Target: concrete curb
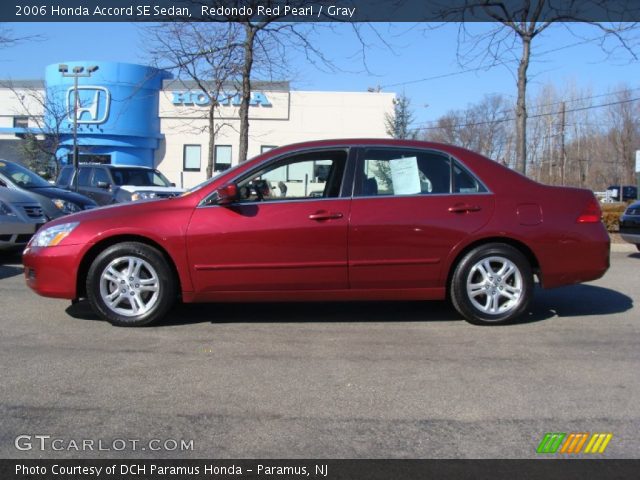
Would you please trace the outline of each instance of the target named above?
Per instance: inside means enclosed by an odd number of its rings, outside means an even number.
[[[622,252],[627,253],[638,252],[637,248],[633,244],[627,243],[612,243],[610,248],[611,252],[615,252],[618,253]]]

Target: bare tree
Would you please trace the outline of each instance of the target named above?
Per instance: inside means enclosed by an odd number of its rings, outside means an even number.
[[[305,23],[282,23],[278,17],[274,16],[266,20],[256,21],[252,18],[242,18],[236,19],[243,28],[244,36],[241,43],[242,57],[242,64],[238,87],[240,94],[239,115],[240,119],[239,146],[239,162],[246,161],[248,153],[249,125],[249,109],[250,105],[252,80],[257,76],[272,80],[290,72],[287,59],[292,51],[297,51],[302,53],[308,62],[318,67],[333,71],[337,70],[336,65],[315,42],[314,35],[317,29],[321,27]],[[301,6],[310,3],[306,0],[298,0],[295,4]]]
[[[610,158],[613,162],[612,183],[619,184],[635,183],[634,174],[634,151],[640,148],[640,122],[637,117],[640,112],[637,101],[632,101],[632,94],[629,88],[625,88],[617,93],[615,97],[617,101],[608,108],[607,115],[611,126],[607,136],[610,142],[612,154]]]
[[[0,23],[0,49],[9,47],[14,46],[25,41],[37,41],[45,39],[43,36],[39,35],[18,36],[14,34],[14,31],[4,23]]]
[[[241,59],[238,48],[241,36],[238,25],[231,23],[200,23],[176,22],[147,27],[145,32],[147,51],[152,55],[156,66],[176,72],[178,79],[195,84],[199,95],[206,97],[207,110],[206,112],[208,140],[208,151],[206,173],[207,178],[211,178],[215,170],[215,140],[219,132],[227,123],[215,119],[221,103],[226,103],[235,93],[226,91],[239,73]]]
[[[501,95],[487,95],[479,102],[470,106],[463,110],[453,110],[438,119],[435,126],[429,127],[425,130],[424,138],[428,140],[454,144],[475,151],[504,164],[510,164],[508,150],[511,120],[509,114],[512,108],[511,102]]]
[[[44,85],[36,86],[19,86],[8,80],[3,86],[11,91],[18,102],[19,110],[13,113],[27,117],[32,127],[27,127],[24,133],[20,134],[21,139],[19,147],[22,155],[29,166],[37,170],[44,170],[48,171],[53,161],[54,167],[53,176],[57,175],[59,167],[56,155],[62,140],[62,136],[65,132],[64,124],[67,120],[68,113],[65,106],[56,102],[47,102]]]
[[[616,46],[621,48],[635,60],[634,43],[633,37],[637,28],[635,23],[604,23],[592,21],[594,14],[604,18],[624,14],[615,10],[617,4],[603,0],[594,0],[590,2],[554,2],[550,0],[462,0],[460,6],[445,7],[442,12],[446,18],[467,19],[471,17],[487,19],[494,22],[487,31],[485,24],[460,22],[458,41],[458,57],[461,65],[467,67],[472,64],[484,65],[488,68],[500,65],[508,65],[515,60],[518,64],[516,76],[517,89],[516,114],[516,168],[523,173],[527,173],[527,85],[529,78],[528,71],[532,56],[534,40],[553,25],[559,25],[573,33],[572,27],[579,23],[591,25],[598,34],[597,40],[607,53],[611,53]],[[616,45],[612,48],[607,39],[613,39]],[[594,39],[583,40],[585,43]],[[480,24],[480,31],[476,30]]]

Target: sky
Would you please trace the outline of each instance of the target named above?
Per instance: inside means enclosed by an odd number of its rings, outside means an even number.
[[[382,91],[404,94],[410,99],[416,126],[432,121],[452,109],[462,109],[490,94],[501,94],[516,99],[515,61],[491,68],[477,68],[477,64],[462,67],[457,58],[459,24],[439,24],[378,23],[373,26],[360,25],[361,34],[367,44],[365,69],[360,53],[362,46],[350,25],[336,25],[318,24],[314,34],[314,42],[325,55],[334,60],[339,69],[334,72],[322,71],[307,62],[303,55],[293,52],[288,60],[291,66],[291,87],[298,90],[343,91],[361,91],[381,87]],[[76,60],[91,61],[116,61],[149,64],[141,34],[144,24],[117,23],[22,23],[9,26],[16,37],[38,37],[0,50],[0,79],[42,79],[46,65]],[[560,91],[568,85],[590,90],[594,96],[617,90],[623,85],[633,88],[640,88],[640,64],[621,51],[609,56],[599,46],[600,31],[588,26],[573,25],[571,34],[564,25],[554,25],[535,41],[530,71],[529,92],[535,94],[544,84],[553,83]],[[475,31],[486,31],[493,25],[476,23],[468,26]],[[606,96],[595,100],[606,102]]]

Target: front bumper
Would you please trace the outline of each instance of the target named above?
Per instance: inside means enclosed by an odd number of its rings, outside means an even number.
[[[40,295],[48,297],[72,299],[77,298],[77,275],[79,266],[88,245],[60,245],[52,247],[27,247],[23,254],[24,274],[27,285],[33,290]]]
[[[33,234],[40,225],[40,224],[20,222],[2,222],[0,225],[0,250],[18,247],[26,245]]]

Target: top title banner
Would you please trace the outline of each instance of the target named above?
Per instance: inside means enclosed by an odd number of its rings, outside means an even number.
[[[4,0],[0,6],[0,22],[169,22],[174,21],[227,22],[437,22],[522,20],[545,21],[631,22],[640,20],[640,3],[634,0],[589,0],[578,2],[570,0],[501,0],[316,0],[86,0]]]

